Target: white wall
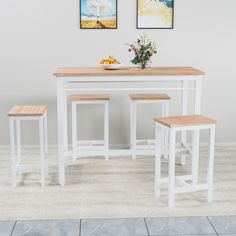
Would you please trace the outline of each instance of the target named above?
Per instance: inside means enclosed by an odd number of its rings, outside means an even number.
[[[0,144],[9,144],[7,111],[15,104],[42,103],[49,105],[49,140],[51,144],[57,143],[56,107],[56,82],[52,75],[55,68],[59,66],[95,66],[100,58],[112,54],[128,65],[131,56],[127,51],[126,43],[133,40],[144,31],[136,29],[136,0],[118,0],[118,30],[80,30],[78,26],[78,0],[0,0]],[[203,82],[202,113],[216,118],[219,123],[217,129],[217,142],[236,142],[236,78],[235,74],[236,54],[236,0],[175,0],[175,25],[173,30],[146,30],[145,33],[151,38],[159,41],[158,53],[154,60],[153,65],[187,65],[196,67],[205,71],[207,75]],[[128,132],[129,125],[128,121],[129,115],[127,99],[119,94],[114,94],[111,111],[111,143],[129,143]],[[139,132],[147,134],[152,133],[152,125],[143,125],[155,115],[151,108],[147,108],[151,113],[144,112],[142,126]],[[23,138],[26,143],[37,143],[34,126],[25,127],[28,138]],[[101,125],[96,130],[95,126],[88,124],[83,127],[82,132],[99,136],[102,130]],[[177,112],[179,98],[177,94],[173,94],[172,113]],[[82,120],[86,121],[84,113]],[[101,122],[101,113],[99,117]]]

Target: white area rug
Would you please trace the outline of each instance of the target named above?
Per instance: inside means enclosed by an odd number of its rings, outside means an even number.
[[[10,158],[8,152],[0,151],[0,220],[47,219],[68,219],[91,218],[149,217],[180,216],[223,215],[236,215],[236,147],[216,147],[214,186],[214,202],[210,203],[206,202],[206,192],[201,192],[176,195],[175,202],[175,208],[171,209],[167,208],[167,187],[163,186],[162,191],[162,195],[159,199],[154,196],[154,157],[141,157],[133,162],[129,157],[115,158],[106,161],[101,157],[81,159],[66,169],[66,186],[62,187],[58,185],[58,170],[57,165],[58,159],[56,150],[50,150],[49,161],[50,159],[50,172],[45,189],[40,187],[39,174],[32,173],[28,173],[18,177],[18,184],[17,188],[12,188],[10,184]],[[207,149],[201,150],[200,169],[200,182],[206,177],[206,163]],[[186,166],[183,167],[176,164],[177,174],[182,174],[189,173],[191,167],[189,159]],[[28,151],[24,160],[36,163],[39,159],[36,152]],[[163,160],[163,175],[167,175],[167,163]]]

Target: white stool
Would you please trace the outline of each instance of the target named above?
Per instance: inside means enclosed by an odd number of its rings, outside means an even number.
[[[153,119],[156,121],[156,144],[155,167],[155,195],[160,197],[160,184],[168,182],[168,203],[169,207],[174,207],[174,198],[175,194],[180,193],[192,192],[197,191],[204,190],[208,190],[208,202],[212,201],[213,187],[213,175],[214,155],[215,127],[216,121],[212,119],[203,116],[197,115],[192,115],[188,116],[178,116],[157,118]],[[191,175],[175,176],[175,161],[176,139],[176,131],[193,131],[192,150],[192,166]],[[210,133],[210,140],[208,165],[207,182],[206,184],[198,184],[199,151],[199,137],[200,131],[205,129],[209,129]],[[169,132],[169,165],[168,178],[161,178],[161,135],[163,128]],[[175,187],[175,181],[184,186],[179,187]],[[191,184],[187,182],[185,181],[191,181]]]
[[[39,130],[40,152],[40,160],[41,182],[41,186],[45,186],[45,177],[48,173],[48,159],[47,155],[48,151],[47,124],[47,106],[43,105],[16,105],[8,112],[10,129],[10,140],[11,156],[12,162],[11,160],[12,178],[12,184],[15,188],[16,184],[16,178],[17,170],[23,166],[21,162],[21,137],[20,122],[23,121],[35,120],[39,121]],[[16,150],[15,147],[15,142],[14,121],[16,124]]]
[[[72,146],[74,158],[75,160],[80,154],[81,156],[86,155],[93,155],[97,156],[101,154],[102,155],[104,155],[106,160],[110,159],[109,158],[109,99],[110,101],[109,95],[101,94],[74,94],[76,95],[71,95],[70,99],[72,103]],[[104,105],[104,139],[102,140],[82,140],[78,141],[77,136],[77,109],[76,109],[79,104],[91,105],[94,104],[100,104]]]
[[[137,154],[138,155],[147,155],[149,154],[154,155],[155,153],[155,141],[154,139],[138,140],[137,139],[137,133],[136,135],[137,127],[137,105],[140,104],[161,104],[162,112],[162,116],[168,116],[169,114],[169,103],[170,97],[166,94],[130,94],[129,96],[131,100],[131,109],[130,107],[131,115],[131,129],[130,138],[132,154],[132,159],[136,159]],[[163,145],[167,150],[168,138],[167,134],[169,133],[165,132],[164,137]],[[142,143],[146,143],[146,145],[141,145]],[[166,150],[164,151],[163,149],[163,153],[167,151]],[[166,154],[165,157],[166,159]]]

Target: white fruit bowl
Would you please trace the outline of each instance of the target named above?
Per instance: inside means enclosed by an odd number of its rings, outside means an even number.
[[[103,69],[108,70],[116,70],[121,68],[122,66],[121,62],[120,64],[99,64]]]

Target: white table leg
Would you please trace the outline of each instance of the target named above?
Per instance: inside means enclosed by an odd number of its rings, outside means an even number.
[[[169,169],[168,173],[169,177],[168,182],[169,182],[168,191],[168,206],[170,207],[174,207],[174,197],[175,179],[175,155],[176,137],[176,133],[174,129],[170,129],[170,134],[169,145],[170,149],[169,162]]]
[[[188,101],[188,91],[184,88],[188,88],[188,81],[184,80],[182,82],[182,90],[183,88],[182,93],[182,115],[187,115]],[[185,145],[187,141],[187,138],[186,131],[182,131],[181,134],[181,146],[184,142]],[[186,161],[186,154],[181,154],[181,158],[180,163],[181,165],[185,165]]]
[[[63,89],[63,100],[64,98],[63,105],[63,122],[64,126],[63,124],[64,132],[64,150],[67,151],[68,151],[68,117],[67,102],[67,94],[65,90]],[[64,88],[65,83],[63,83],[63,88]]]
[[[193,138],[195,139],[196,145],[193,146],[193,155],[198,156],[198,157],[195,157],[195,161],[193,158],[193,162],[195,162],[191,164],[194,165],[195,165],[195,170],[194,174],[192,171],[193,177],[193,184],[197,182],[198,180],[198,174],[197,174],[199,158],[199,142],[200,134],[200,130],[195,130],[197,131],[193,131]],[[196,114],[200,114],[201,112],[201,92],[202,76],[198,76],[196,79],[195,84],[195,98],[194,113]],[[198,148],[197,146],[198,144]],[[196,169],[197,167],[197,171]]]
[[[157,124],[155,124],[155,194],[156,196],[160,196],[160,188],[161,170],[161,155],[162,137],[163,137],[162,135],[163,131],[162,133],[163,128],[162,128]]]
[[[57,78],[57,109],[58,129],[58,142],[59,162],[59,184],[63,186],[65,183],[65,169],[64,150],[64,126],[64,117],[63,112],[66,110],[62,108],[65,106],[64,99],[64,83],[63,78]]]
[[[64,151],[68,151],[68,119],[67,102],[67,92],[63,89],[63,125],[64,133],[63,131],[64,135]],[[68,167],[68,163],[67,160],[68,158],[64,156],[65,169],[66,168]],[[63,88],[64,88],[65,84],[64,82],[63,84]]]
[[[201,92],[202,80],[202,76],[198,76],[195,82],[195,105],[194,110],[195,114],[200,114],[201,112]]]
[[[207,178],[208,186],[208,202],[211,202],[213,199],[213,177],[214,159],[214,154],[215,136],[215,126],[213,126],[210,130],[210,146],[209,153],[208,170],[208,174]]]

